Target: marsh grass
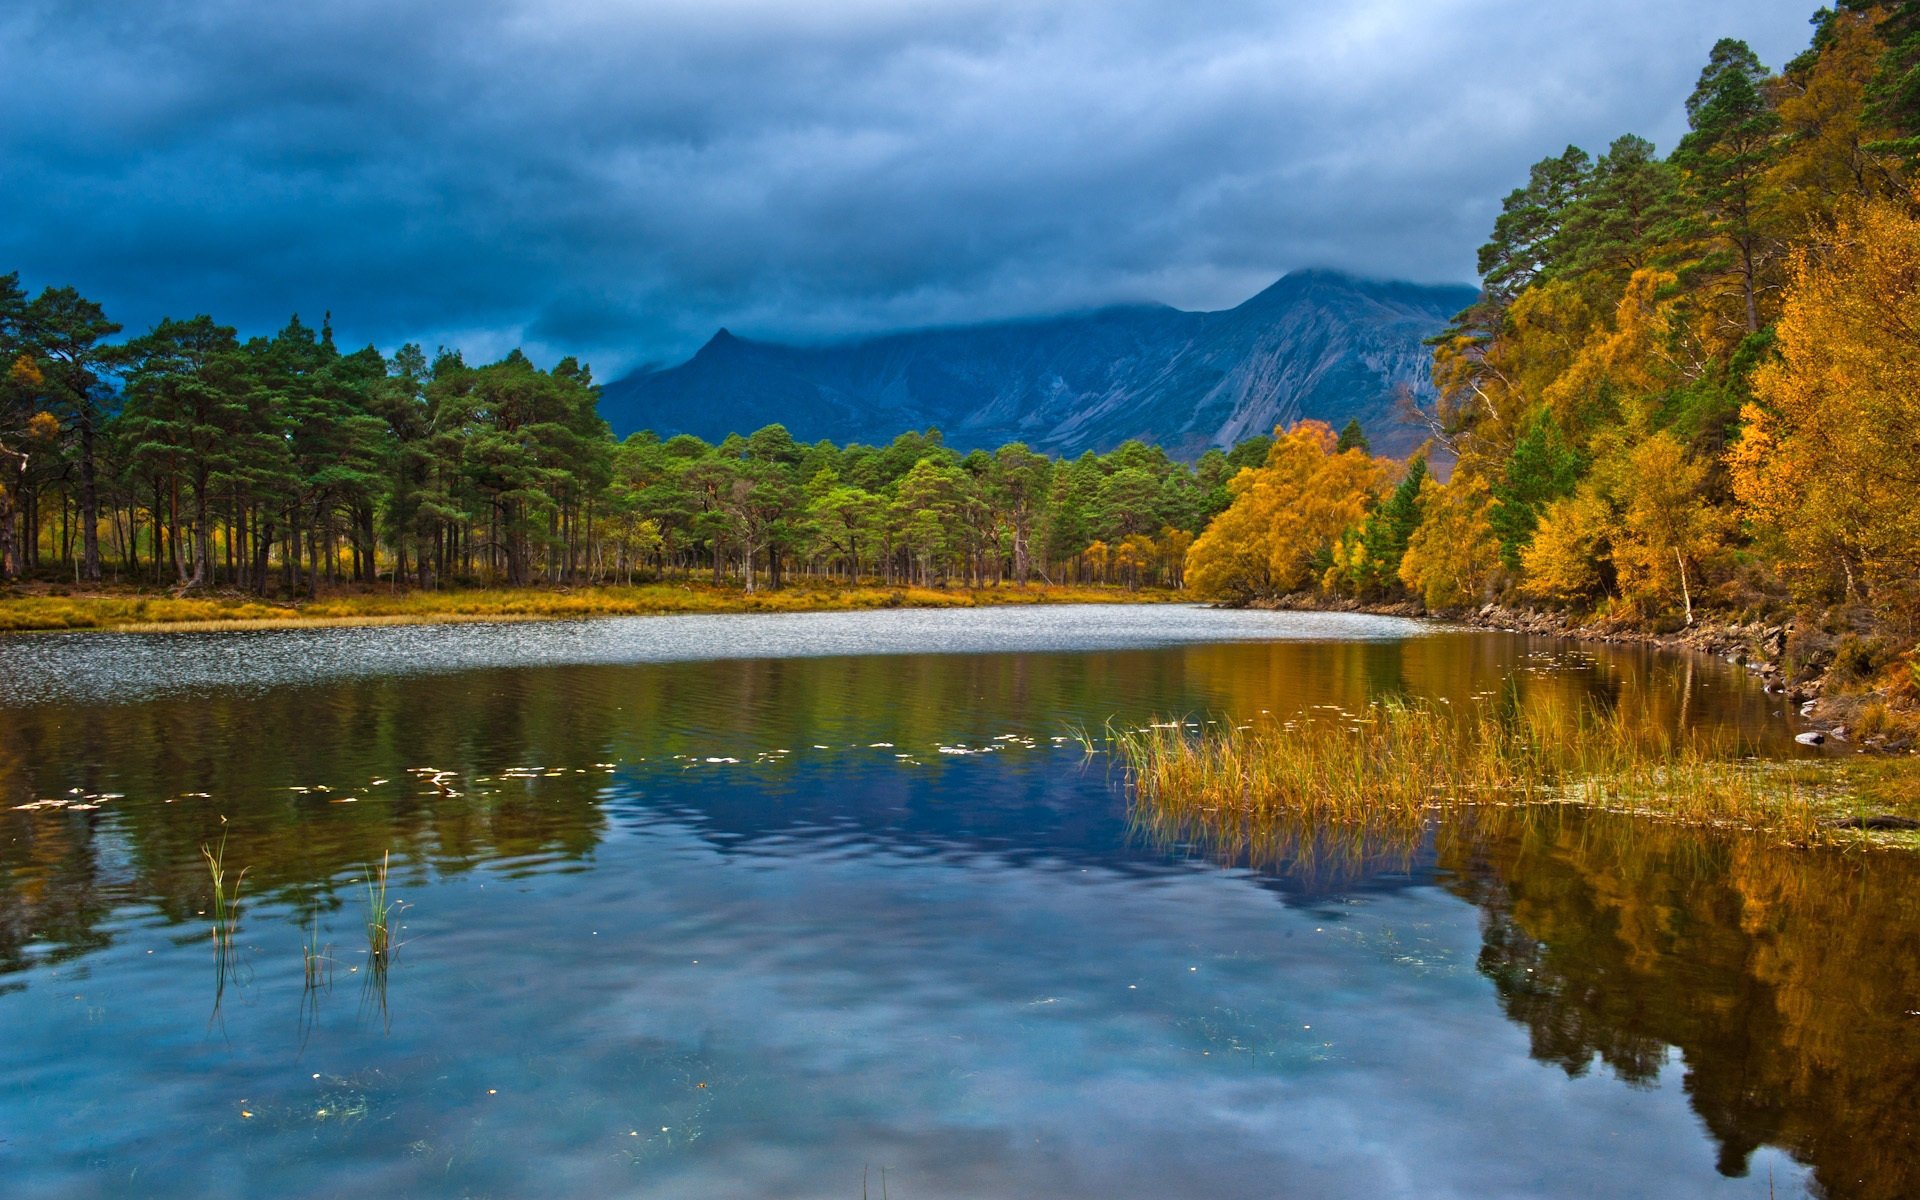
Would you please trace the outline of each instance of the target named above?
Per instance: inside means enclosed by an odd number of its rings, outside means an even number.
[[[334,592],[288,604],[240,594],[169,595],[123,589],[81,593],[24,591],[0,595],[0,632],[115,629],[127,632],[177,632],[454,622],[492,622],[608,616],[757,612],[841,611],[901,607],[968,607],[1030,604],[1165,601],[1184,599],[1179,593],[1114,587],[1033,585],[1028,587],[950,588],[895,587],[802,580],[776,591],[748,593],[739,588],[692,581],[581,588],[481,588],[422,591],[379,589]]]
[[[226,819],[223,815],[221,838],[216,847],[202,843],[200,850],[207,866],[212,893],[209,910],[216,971],[216,989],[209,1027],[220,1018],[226,985],[235,978],[237,964],[234,957],[234,941],[241,915],[239,896],[247,869],[242,869],[228,886],[228,869],[225,862],[227,830]]]
[[[388,898],[390,851],[377,868],[369,868],[366,882],[368,906],[366,925],[368,948],[368,969],[363,981],[362,1012],[377,1011],[384,1029],[390,1029],[391,1021],[388,997],[389,969],[402,942],[397,940],[398,920],[408,905]]]
[[[318,914],[310,916],[309,922],[303,933],[302,947],[304,966],[304,988],[310,992],[323,986],[331,988],[334,960],[331,954],[332,944],[322,944],[319,939]]]
[[[1236,725],[1223,722],[1196,730],[1185,721],[1109,733],[1127,771],[1138,823],[1167,835],[1203,830],[1210,844],[1272,854],[1339,827],[1391,842],[1444,813],[1451,819],[1476,807],[1517,807],[1565,804],[1695,827],[1749,831],[1802,846],[1836,839],[1830,820],[1857,807],[1842,776],[1823,764],[1742,759],[1727,736],[1670,730],[1617,707],[1480,704],[1458,714],[1443,702],[1387,698],[1362,710]]]
[[[222,817],[223,830],[217,847],[203,844],[200,849],[208,868],[212,891],[210,913],[212,924],[212,937],[217,953],[223,956],[231,951],[241,914],[239,902],[240,889],[247,871],[243,869],[234,877],[231,889],[227,886],[227,869],[224,861],[227,837],[225,827],[226,819]]]
[[[406,907],[402,902],[388,900],[389,851],[377,869],[369,868],[367,880],[368,898],[368,915],[366,925],[369,959],[375,970],[384,970],[401,944],[394,940],[398,917]]]

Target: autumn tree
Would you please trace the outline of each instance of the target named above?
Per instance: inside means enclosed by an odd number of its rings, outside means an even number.
[[[1629,449],[1620,485],[1622,507],[1620,527],[1613,540],[1612,558],[1623,594],[1645,605],[1662,605],[1678,593],[1688,625],[1693,622],[1693,583],[1700,562],[1722,545],[1729,523],[1720,509],[1702,501],[1709,464],[1692,460],[1679,440],[1667,431],[1657,431]]]
[[[1611,585],[1611,542],[1616,516],[1605,500],[1589,487],[1545,505],[1533,536],[1521,552],[1522,591],[1535,598],[1562,603],[1590,600]]]
[[[1450,608],[1486,600],[1502,571],[1502,547],[1490,516],[1497,507],[1487,481],[1478,476],[1458,476],[1444,485],[1430,475],[1422,480],[1419,501],[1420,523],[1410,537],[1398,568],[1399,581],[1430,609]]]
[[[0,579],[24,573],[31,532],[20,529],[29,511],[23,506],[30,467],[34,457],[52,448],[59,433],[59,421],[41,408],[46,386],[44,373],[33,355],[26,328],[27,301],[16,274],[0,275]]]
[[[1782,546],[1788,568],[1805,591],[1838,599],[1861,600],[1909,616],[1920,610],[1920,369],[1920,222],[1906,204],[1876,199],[1840,220],[1828,245],[1796,251],[1777,335],[1779,357],[1757,370],[1754,402],[1743,412],[1748,429],[1730,454],[1734,490],[1746,514]]]
[[[1337,537],[1361,519],[1389,478],[1388,465],[1357,450],[1336,453],[1337,435],[1323,422],[1303,421],[1276,437],[1264,466],[1241,471],[1231,482],[1232,503],[1195,541],[1188,555],[1185,575],[1190,588],[1202,595],[1238,603],[1275,596],[1297,589],[1313,577],[1316,557],[1325,553]]]

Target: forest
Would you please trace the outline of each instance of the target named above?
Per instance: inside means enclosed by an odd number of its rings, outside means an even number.
[[[1920,626],[1920,194],[1914,190],[1920,137],[1920,2],[1892,4],[1847,3],[1814,14],[1812,46],[1776,72],[1736,39],[1717,43],[1684,105],[1690,130],[1664,158],[1647,139],[1623,134],[1596,157],[1575,146],[1539,161],[1506,200],[1479,257],[1483,295],[1433,341],[1437,401],[1411,414],[1428,428],[1427,453],[1400,464],[1342,448],[1327,427],[1306,423],[1279,435],[1266,462],[1231,482],[1232,503],[1191,549],[1187,583],[1202,594],[1240,603],[1302,592],[1366,600],[1416,600],[1435,610],[1503,600],[1653,624],[1689,624],[1702,604],[1724,613],[1840,610],[1902,643]]]
[[[588,367],[568,358],[543,371],[517,350],[498,362],[470,367],[457,352],[339,350],[326,321],[317,330],[295,318],[274,336],[246,339],[207,316],[163,321],[146,334],[116,341],[121,328],[74,288],[50,287],[29,299],[14,276],[0,276],[0,465],[0,577],[133,583],[302,597],[330,584],[485,585],[616,583],[696,572],[755,591],[795,576],[939,586],[1045,582],[1177,587],[1192,538],[1227,502],[1230,477],[1265,460],[1271,438],[1257,437],[1188,466],[1139,441],[1064,462],[1014,444],[960,455],[935,430],[903,434],[887,446],[800,444],[778,425],[712,445],[690,436],[610,438]]]
[[[1372,456],[1360,431],[1306,422],[1184,464],[1142,441],[1061,462],[1017,444],[960,454],[931,429],[876,446],[799,443],[778,425],[711,444],[689,437],[611,439],[588,367],[569,358],[544,371],[519,352],[476,367],[451,350],[340,351],[326,321],[249,339],[203,315],[126,338],[97,303],[61,286],[30,296],[12,275],[0,287],[0,577],[213,588],[298,597],[335,583],[440,586],[623,583],[666,576],[775,589],[794,576],[936,586],[1039,582],[1175,587],[1234,604],[1301,595],[1453,608],[1507,600],[1647,623],[1691,623],[1699,607],[1725,612],[1838,607],[1910,642],[1920,614],[1920,192],[1920,2],[1848,3],[1814,14],[1811,46],[1775,72],[1737,39],[1716,44],[1684,104],[1690,131],[1667,153],[1628,133],[1596,156],[1574,146],[1541,160],[1505,201],[1479,257],[1483,294],[1433,341],[1434,401],[1406,407],[1429,441],[1406,463]]]

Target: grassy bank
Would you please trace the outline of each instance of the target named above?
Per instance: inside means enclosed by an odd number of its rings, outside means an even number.
[[[1112,734],[1141,815],[1158,829],[1187,829],[1217,845],[1254,843],[1283,827],[1341,826],[1403,837],[1433,817],[1488,806],[1568,804],[1682,825],[1756,833],[1799,846],[1862,841],[1920,847],[1914,832],[1856,828],[1872,818],[1914,812],[1920,803],[1912,760],[1847,763],[1823,760],[1764,761],[1738,757],[1724,741],[1702,735],[1675,735],[1612,709],[1499,711],[1488,705],[1458,715],[1441,703],[1394,700],[1377,702],[1364,710],[1237,725],[1170,722]]]
[[[1047,586],[947,589],[806,583],[748,594],[741,589],[696,582],[582,588],[504,588],[397,591],[383,589],[323,592],[318,598],[280,603],[242,594],[175,595],[129,589],[78,590],[22,589],[0,594],[0,632],[77,630],[172,631],[580,618],[600,616],[770,612],[837,611],[899,607],[933,608],[1062,603],[1164,602],[1183,599],[1180,593],[1112,587]]]

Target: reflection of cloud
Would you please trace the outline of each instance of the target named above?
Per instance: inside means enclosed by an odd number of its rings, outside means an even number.
[[[823,851],[796,840],[746,870],[726,869],[684,827],[662,821],[612,851],[593,881],[592,911],[646,914],[643,946],[583,948],[593,978],[622,981],[541,1036],[611,1049],[564,1066],[590,1095],[624,1046],[702,1047],[728,1090],[696,1194],[837,1195],[827,1171],[840,1159],[891,1167],[897,1194],[1097,1196],[1280,1195],[1469,1197],[1550,1193],[1563,1178],[1603,1169],[1622,1195],[1710,1195],[1717,1180],[1676,1064],[1653,1090],[1636,1090],[1604,1072],[1574,1079],[1531,1060],[1525,1032],[1505,1019],[1473,967],[1480,943],[1476,910],[1432,889],[1348,899],[1336,916],[1278,906],[1252,882],[1202,868],[1144,881],[1098,868]],[[504,935],[531,937],[540,913],[506,910]],[[1783,1188],[1801,1173],[1782,1161]]]
[[[1574,139],[1594,149],[1630,128],[1672,145],[1683,99],[1715,36],[1746,35],[1773,64],[1804,45],[1807,0],[1582,1],[1527,9],[1488,0],[1378,0],[1335,8],[1239,0],[1204,7],[1090,0],[1039,6],[1003,0],[796,5],[764,0],[536,6],[517,0],[462,6],[353,2],[272,10],[215,0],[139,6],[19,0],[0,21],[1,265],[23,267],[32,283],[72,280],[135,326],[203,308],[253,329],[331,307],[346,341],[459,340],[479,356],[528,338],[541,350],[592,354],[602,372],[684,352],[714,328],[802,337],[1147,299],[1203,308],[1236,303],[1293,266],[1326,265],[1413,279],[1465,279],[1498,200],[1533,160]]]

